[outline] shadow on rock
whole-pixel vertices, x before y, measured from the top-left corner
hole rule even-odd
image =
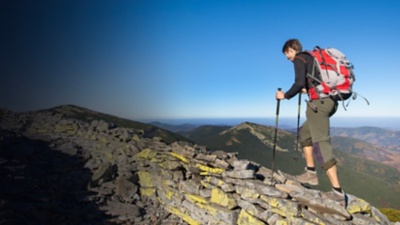
[[[95,201],[95,193],[90,193],[87,188],[91,178],[91,172],[83,167],[85,160],[80,155],[79,148],[76,155],[69,155],[52,149],[50,143],[43,141],[33,140],[10,132],[0,131],[0,224],[109,224],[110,217],[100,210]]]

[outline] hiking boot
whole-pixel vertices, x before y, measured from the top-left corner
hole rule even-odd
[[[303,184],[309,184],[315,186],[319,184],[317,175],[316,171],[312,171],[305,169],[305,172],[301,174],[294,177],[297,181]]]
[[[342,190],[342,193],[339,192],[335,190],[331,190],[333,191],[322,193],[321,192],[321,196],[324,198],[327,198],[334,201],[338,202],[341,206],[345,208],[347,207],[346,200],[346,195]]]

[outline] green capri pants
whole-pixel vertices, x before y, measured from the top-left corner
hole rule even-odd
[[[306,113],[306,120],[302,126],[300,132],[300,143],[302,147],[313,146],[313,153],[316,159],[323,169],[327,170],[338,163],[333,156],[332,150],[332,146],[330,140],[330,117],[335,113],[337,109],[338,103],[330,98],[324,98],[322,103],[320,100],[312,100],[312,102],[317,108],[317,112],[313,111],[310,106],[307,106]]]

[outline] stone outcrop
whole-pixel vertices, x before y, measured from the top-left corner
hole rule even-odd
[[[145,138],[142,131],[129,128],[119,127],[104,121],[94,120],[90,123],[69,118],[64,114],[44,111],[27,113],[16,113],[5,110],[0,110],[0,171],[1,175],[0,200],[0,224],[176,224],[308,224],[393,224],[378,210],[367,202],[348,193],[348,205],[346,209],[340,206],[337,202],[321,197],[321,191],[306,188],[291,180],[286,180],[285,177],[251,161],[237,159],[235,153],[228,153],[221,151],[209,152],[205,147],[183,142],[167,144],[159,137]]]

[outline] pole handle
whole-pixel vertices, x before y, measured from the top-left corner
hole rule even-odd
[[[277,99],[277,103],[276,114],[276,126],[278,126],[278,117],[280,109],[280,99]],[[283,88],[278,88],[278,91],[281,91],[282,89]]]

